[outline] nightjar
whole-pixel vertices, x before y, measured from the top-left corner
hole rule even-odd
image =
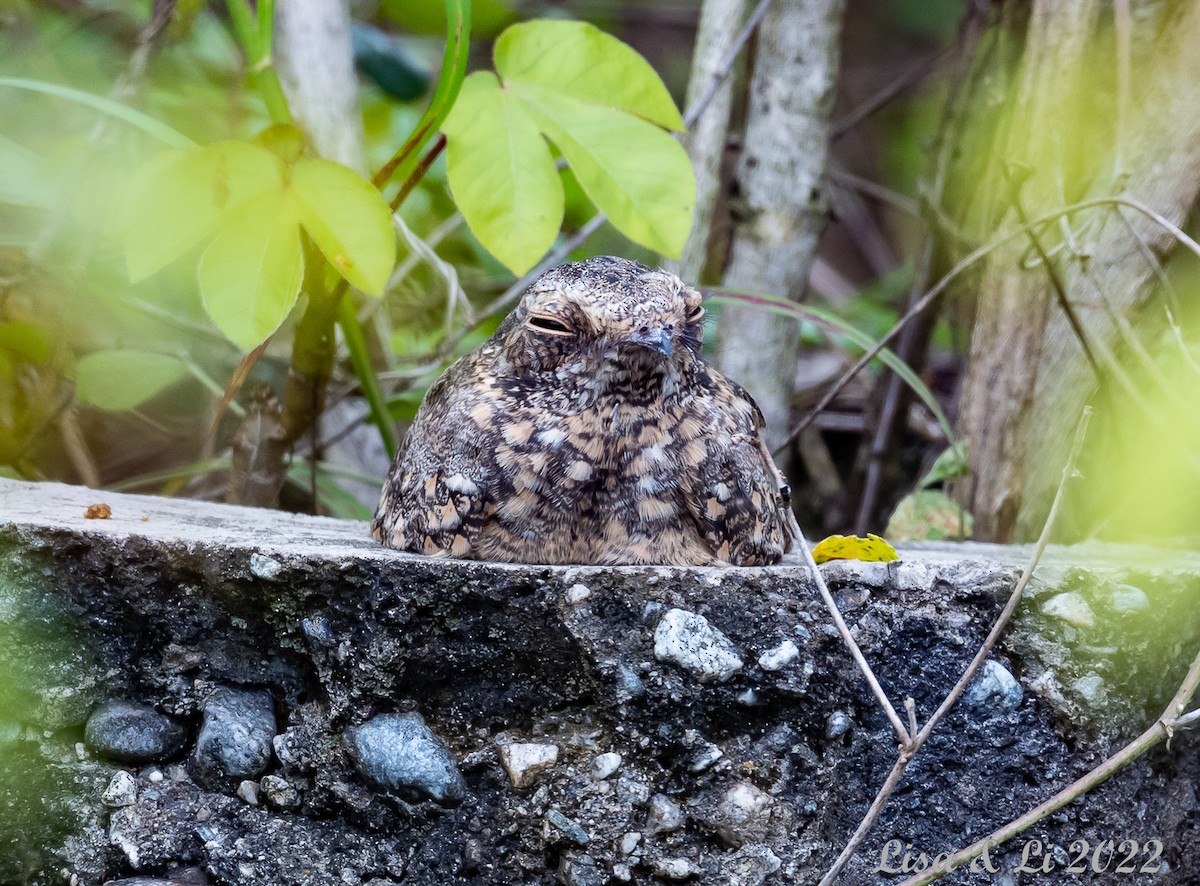
[[[704,311],[700,294],[670,273],[607,255],[554,268],[538,278],[489,340],[453,365],[430,388],[390,470],[372,526],[373,536],[389,547],[441,557],[548,564],[762,565],[777,562],[795,539],[786,486],[760,436],[763,418],[750,396],[701,358]]]

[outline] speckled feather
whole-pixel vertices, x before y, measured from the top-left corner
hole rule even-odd
[[[600,257],[550,270],[531,285],[516,308],[486,343],[457,362],[430,388],[391,468],[372,527],[375,537],[389,547],[436,556],[515,562],[592,564],[759,565],[777,562],[794,541],[786,488],[761,439],[762,415],[748,394],[701,358],[702,316],[699,294],[669,273],[615,257]]]

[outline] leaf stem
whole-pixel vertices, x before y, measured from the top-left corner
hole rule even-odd
[[[356,313],[353,300],[346,291],[345,281],[334,291],[334,297],[339,299],[338,318],[354,370],[389,459],[395,455],[398,445],[390,413],[370,359],[363,330]]]

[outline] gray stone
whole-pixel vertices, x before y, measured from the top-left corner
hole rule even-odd
[[[983,712],[1005,712],[1015,710],[1021,705],[1024,695],[1020,684],[1010,671],[997,661],[988,658],[964,693],[963,700],[967,706]]]
[[[386,790],[402,794],[417,794],[443,805],[454,805],[462,800],[466,792],[466,786],[454,757],[428,727],[420,714],[410,713],[381,713],[359,726],[347,728],[344,735],[346,748],[359,771],[372,783]]]
[[[552,809],[545,815],[549,842],[558,842],[561,837],[579,846],[585,846],[590,840],[590,834],[576,822],[565,815],[557,809]]]
[[[603,886],[606,878],[593,858],[585,855],[575,857],[564,856],[559,864],[558,873],[559,879],[563,886]]]
[[[829,739],[839,738],[844,735],[851,729],[853,722],[849,716],[843,711],[839,710],[830,713],[826,719],[825,736]]]
[[[1128,584],[1119,584],[1114,589],[1109,598],[1109,605],[1114,612],[1121,614],[1138,613],[1149,609],[1150,602],[1145,592],[1139,588]]]
[[[762,843],[768,838],[771,825],[771,821],[776,805],[772,797],[748,782],[739,782],[728,789],[719,802],[715,819],[717,833],[728,846],[735,848],[749,842]]]
[[[743,669],[743,662],[736,646],[722,633],[711,625],[704,616],[674,607],[666,612],[659,621],[654,633],[654,653],[657,660],[676,664],[688,671],[701,681],[725,681]]]
[[[271,760],[273,739],[277,730],[272,696],[267,692],[219,687],[212,692],[204,703],[202,724],[189,764],[189,773],[203,784],[232,791],[240,781],[257,777],[265,771]]]
[[[91,749],[102,756],[121,762],[138,764],[165,761],[182,750],[188,735],[183,726],[172,718],[159,713],[149,706],[121,701],[113,701],[99,705],[88,719],[85,731],[85,741]]]
[[[260,782],[261,794],[265,797],[268,804],[277,809],[294,809],[300,805],[301,799],[298,791],[288,780],[278,775],[265,775]]]

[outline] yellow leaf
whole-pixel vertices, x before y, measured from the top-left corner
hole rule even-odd
[[[812,553],[814,561],[818,564],[837,559],[854,559],[873,562],[886,562],[898,560],[899,556],[894,548],[884,539],[874,534],[870,534],[866,537],[833,535],[828,537],[815,546]]]

